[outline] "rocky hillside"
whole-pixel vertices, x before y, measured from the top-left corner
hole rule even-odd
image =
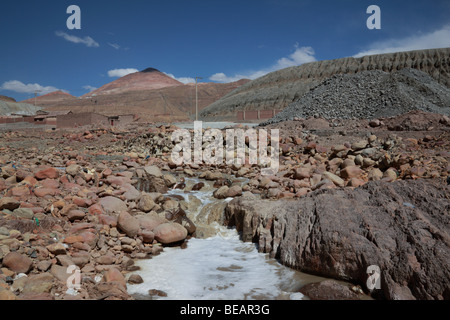
[[[37,110],[41,110],[43,108],[37,107],[33,106],[35,105],[25,103],[9,102],[4,101],[0,100],[0,116],[9,116],[13,114],[27,115],[31,115],[35,114]]]
[[[299,100],[290,104],[273,118],[261,123],[261,125],[290,120],[295,118],[322,117],[328,119],[373,119],[394,116],[407,113],[412,110],[420,110],[428,112],[450,115],[450,88],[439,83],[428,74],[415,69],[406,68],[399,71],[390,73],[378,70],[365,71],[353,74],[336,75],[326,80],[306,94]]]
[[[404,68],[413,68],[427,73],[438,82],[445,86],[450,87],[450,47],[441,49],[434,49],[367,56],[359,58],[344,58],[333,60],[319,61],[288,68],[273,72],[250,82],[225,96],[202,111],[201,117],[205,119],[235,119],[237,110],[245,110],[283,109],[291,103],[300,99],[303,95],[326,79],[338,74],[351,74],[371,70],[380,70],[386,72],[397,71]]]

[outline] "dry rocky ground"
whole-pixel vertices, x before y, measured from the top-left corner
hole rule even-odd
[[[274,176],[261,176],[259,166],[246,164],[242,166],[173,165],[170,160],[173,126],[133,125],[124,129],[97,128],[69,131],[12,131],[0,133],[0,299],[134,299],[127,292],[127,284],[142,281],[139,276],[130,276],[135,259],[151,258],[167,246],[189,244],[189,238],[196,235],[196,227],[185,215],[186,203],[166,194],[168,188],[183,188],[182,176],[193,176],[215,182],[215,198],[233,197],[219,221],[236,227],[242,231],[243,240],[257,242],[260,251],[269,253],[283,263],[298,269],[364,286],[366,266],[377,263],[382,269],[382,290],[375,297],[394,299],[450,299],[450,272],[448,266],[450,247],[449,226],[450,118],[417,111],[401,116],[370,121],[310,119],[297,119],[265,127],[280,129],[280,169]],[[81,287],[74,296],[67,287],[68,269],[73,264],[81,269]],[[242,187],[233,183],[233,177],[244,177],[249,180]],[[320,285],[304,292],[312,297],[320,291]],[[336,287],[327,281],[323,286]],[[349,295],[332,298],[355,298]]]

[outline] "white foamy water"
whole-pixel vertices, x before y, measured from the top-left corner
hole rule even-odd
[[[144,283],[137,285],[128,285],[128,293],[148,295],[148,291],[152,289],[162,290],[168,294],[164,299],[179,300],[197,299],[212,300],[220,299],[235,300],[270,299],[289,299],[291,294],[299,284],[295,279],[295,272],[281,265],[273,259],[269,259],[265,254],[258,253],[253,243],[243,243],[235,230],[222,229],[219,235],[205,239],[190,238],[187,249],[173,248],[165,248],[163,253],[149,260],[140,260],[135,263],[142,268],[137,273],[144,279]],[[298,299],[300,295],[296,294],[292,297]]]
[[[274,259],[270,259],[267,254],[259,253],[255,244],[241,241],[236,230],[213,224],[217,234],[206,239],[190,238],[186,250],[178,247],[166,247],[161,254],[147,260],[139,260],[134,264],[140,267],[139,271],[133,272],[143,277],[144,283],[135,285],[128,284],[127,289],[129,293],[138,297],[149,297],[149,290],[155,289],[167,292],[167,297],[152,297],[156,299],[185,300],[247,300],[302,299],[303,295],[297,292],[299,287],[311,281],[317,281],[317,277],[312,277],[283,266]],[[201,200],[202,204],[197,212],[188,212],[189,216],[195,221],[196,216],[206,204],[219,201],[228,201],[232,199],[219,200],[212,198],[212,189],[199,191],[194,191],[187,193],[181,190],[172,190],[167,193],[174,195],[180,195],[189,202],[189,194]],[[199,179],[185,179],[188,184],[198,183]]]

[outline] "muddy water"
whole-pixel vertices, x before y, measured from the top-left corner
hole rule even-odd
[[[210,219],[209,215],[221,210],[230,199],[218,200],[211,197],[214,189],[211,185],[207,185],[200,191],[185,192],[180,190],[172,190],[169,194],[183,196],[188,206],[187,216],[197,224],[197,233],[203,238],[191,238],[186,249],[181,249],[177,247],[167,248],[159,255],[148,260],[139,260],[135,263],[142,269],[136,272],[143,278],[144,283],[136,285],[128,285],[128,292],[138,299],[159,299],[182,300],[194,299],[215,300],[219,299],[234,300],[268,300],[281,299],[285,300],[302,299],[303,295],[297,292],[299,288],[307,283],[323,280],[323,278],[307,275],[283,266],[274,259],[269,258],[267,254],[259,253],[255,244],[241,241],[235,229],[229,229]],[[167,297],[149,296],[148,292],[153,289],[159,290],[166,293]],[[199,180],[187,178],[185,190],[189,190]]]

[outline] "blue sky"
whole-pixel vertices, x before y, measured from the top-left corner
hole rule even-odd
[[[358,0],[323,1],[301,0],[171,0],[164,1],[142,0],[104,0],[39,1],[1,0],[0,5],[0,94],[13,97],[18,101],[32,97],[37,88],[42,94],[59,89],[80,96],[129,72],[153,67],[187,83],[197,76],[202,77],[204,82],[228,82],[244,78],[253,79],[275,70],[312,61],[379,53],[450,46],[450,1],[432,0],[396,1]],[[81,10],[81,30],[69,30],[65,24],[70,15],[66,13],[68,5],[78,5]],[[369,30],[365,23],[370,16],[365,10],[371,5],[378,5],[381,10],[381,30]]]

